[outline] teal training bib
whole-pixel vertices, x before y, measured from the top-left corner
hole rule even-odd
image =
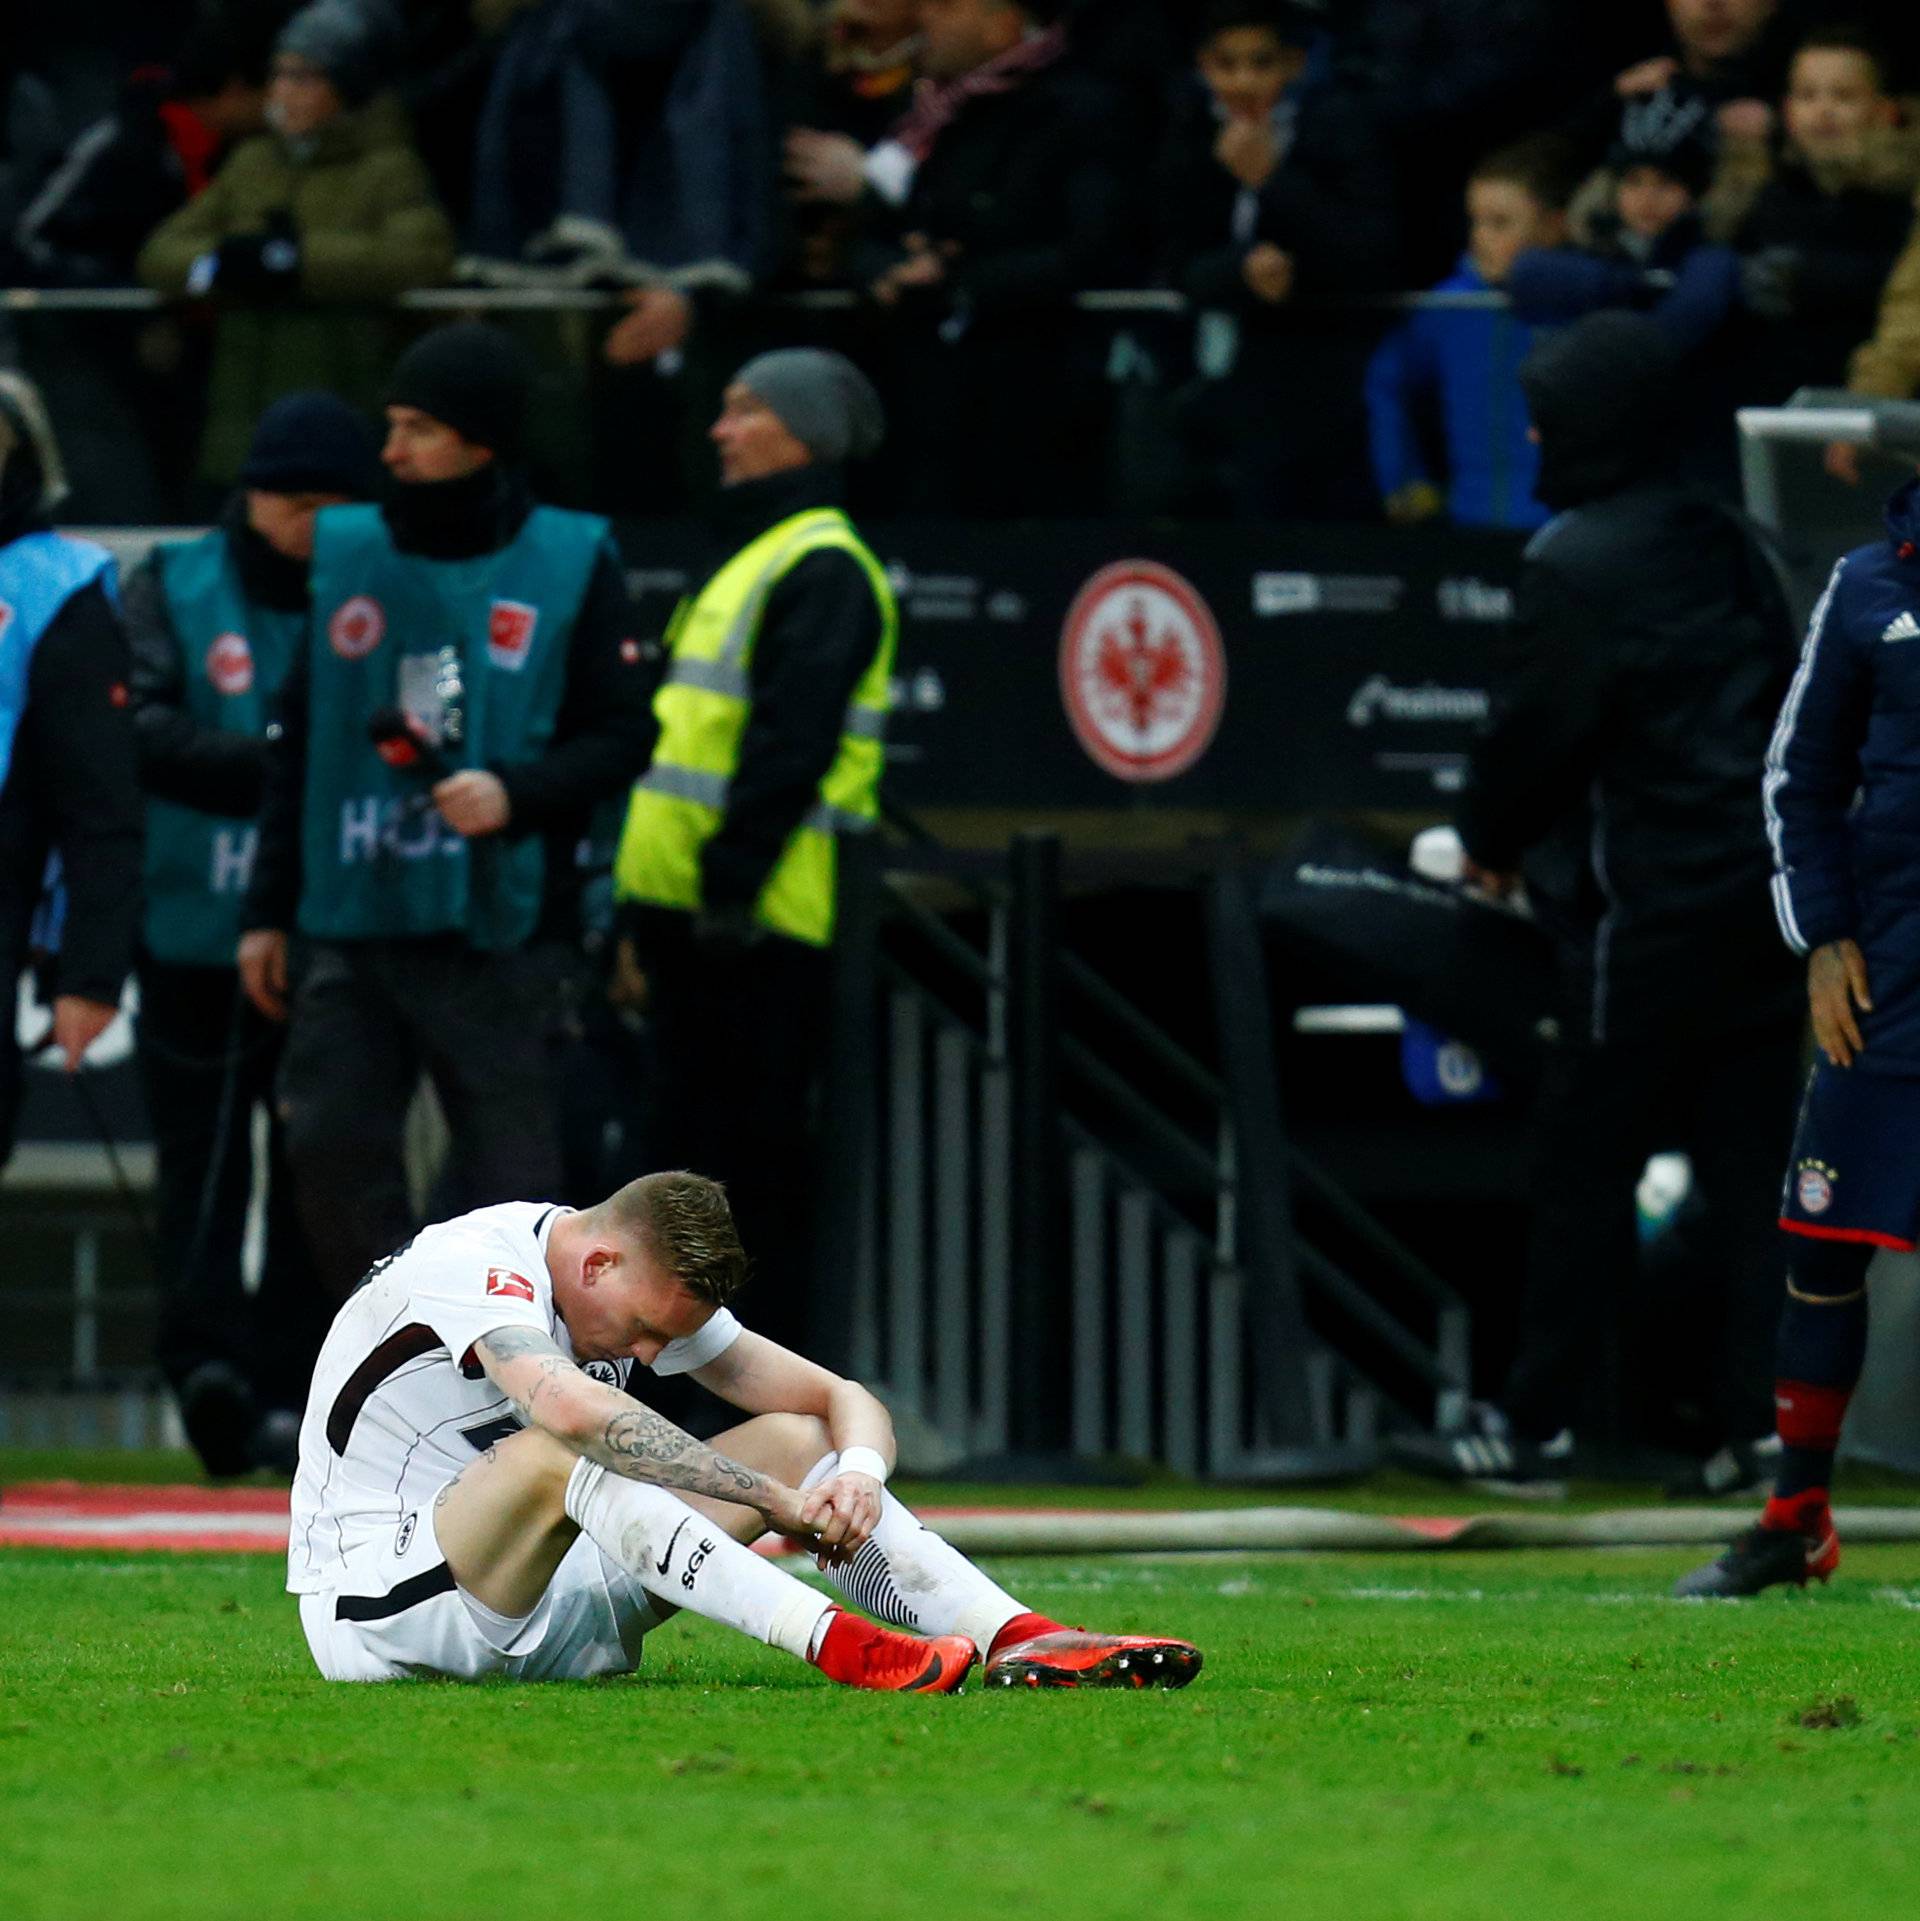
[[[483,952],[524,944],[537,922],[544,880],[544,854],[539,836],[487,836],[470,842],[445,825],[431,803],[427,778],[388,767],[369,741],[369,722],[381,708],[398,706],[428,723],[452,769],[505,765],[537,759],[550,742],[564,691],[569,641],[599,556],[611,544],[607,524],[599,518],[538,506],[505,549],[465,561],[437,561],[398,553],[376,506],[327,508],[317,517],[308,654],[311,675],[300,928],[323,939],[409,938],[457,932]]]
[[[256,606],[245,599],[227,535],[217,528],[197,540],[157,549],[155,557],[161,588],[183,654],[185,710],[204,727],[260,737],[304,633],[305,614]],[[161,799],[148,800],[145,861],[145,945],[158,960],[177,965],[232,967],[242,927],[244,898],[251,876],[257,829],[253,820],[221,817]]]

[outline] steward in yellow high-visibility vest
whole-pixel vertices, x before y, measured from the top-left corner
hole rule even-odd
[[[839,464],[878,443],[879,402],[862,375],[839,355],[793,349],[751,361],[735,380],[714,433],[723,464],[725,530],[737,549],[676,612],[667,635],[669,660],[654,706],[660,732],[650,767],[634,790],[614,869],[616,899],[766,930],[820,948],[833,935],[837,833],[869,829],[877,820],[885,722],[899,619],[886,572],[839,504]]]
[[[634,790],[614,869],[625,984],[646,997],[659,1064],[652,1091],[655,1165],[689,1167],[723,1181],[755,1267],[754,1326],[783,1345],[805,1347],[815,1093],[827,1035],[838,836],[874,823],[898,612],[883,569],[841,508],[844,463],[874,451],[884,430],[879,399],[863,375],[837,354],[795,349],[758,357],[735,376],[713,431],[724,483],[717,528],[728,556],[675,614],[654,711],[660,732],[652,763]]]

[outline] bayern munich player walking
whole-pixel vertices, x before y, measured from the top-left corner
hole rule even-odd
[[[1808,1085],[1786,1175],[1780,1225],[1791,1238],[1787,1298],[1777,1344],[1776,1406],[1783,1464],[1763,1516],[1718,1559],[1682,1578],[1679,1595],[1748,1596],[1775,1584],[1829,1579],[1841,1558],[1828,1500],[1832,1466],[1848,1401],[1861,1375],[1868,1330],[1866,1271],[1877,1248],[1912,1251],[1920,1237],[1920,481],[1909,481],[1888,503],[1885,537],[1840,559],[1815,610],[1798,671],[1782,709],[1768,758],[1763,794],[1775,861],[1774,902],[1784,937],[1808,959],[1808,990],[1818,1059]]]
[[[784,1650],[842,1684],[869,1689],[957,1692],[977,1658],[990,1686],[1183,1685],[1200,1670],[1201,1653],[1185,1641],[1074,1630],[1025,1608],[905,1509],[883,1486],[895,1456],[891,1418],[869,1391],[744,1328],[728,1307],[747,1265],[722,1189],[698,1175],[665,1172],[632,1183],[590,1210],[510,1202],[430,1227],[374,1269],[337,1316],[320,1356],[306,1414],[292,1504],[289,1580],[316,1663],[329,1680],[376,1681],[418,1674],[556,1679],[632,1671],[647,1633],[684,1607]],[[750,1417],[705,1446],[624,1391],[636,1363],[658,1375],[686,1373]],[[839,1590],[891,1626],[845,1610],[750,1549],[769,1528],[804,1543]]]

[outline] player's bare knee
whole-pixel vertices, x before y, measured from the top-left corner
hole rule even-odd
[[[464,1473],[462,1480],[484,1480],[489,1499],[505,1499],[522,1508],[532,1503],[551,1508],[556,1516],[563,1512],[566,1487],[580,1456],[551,1435],[538,1428],[528,1428],[492,1444],[482,1459],[486,1471],[482,1477]]]
[[[727,1434],[715,1437],[715,1448],[794,1486],[823,1458],[833,1451],[833,1440],[825,1423],[816,1416],[791,1413],[763,1413]]]
[[[550,1483],[561,1493],[582,1457],[572,1448],[542,1429],[530,1428],[500,1444],[503,1451],[509,1447],[517,1449],[529,1472]]]

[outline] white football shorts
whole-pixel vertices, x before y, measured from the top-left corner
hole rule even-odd
[[[526,1680],[576,1679],[631,1672],[639,1666],[643,1637],[676,1611],[657,1602],[583,1533],[560,1563],[537,1607],[523,1622],[506,1623],[459,1590],[437,1544],[430,1505],[357,1540],[349,1533],[338,1589],[299,1596],[301,1620],[314,1660],[327,1680],[371,1682],[425,1674],[472,1681],[496,1674]]]

